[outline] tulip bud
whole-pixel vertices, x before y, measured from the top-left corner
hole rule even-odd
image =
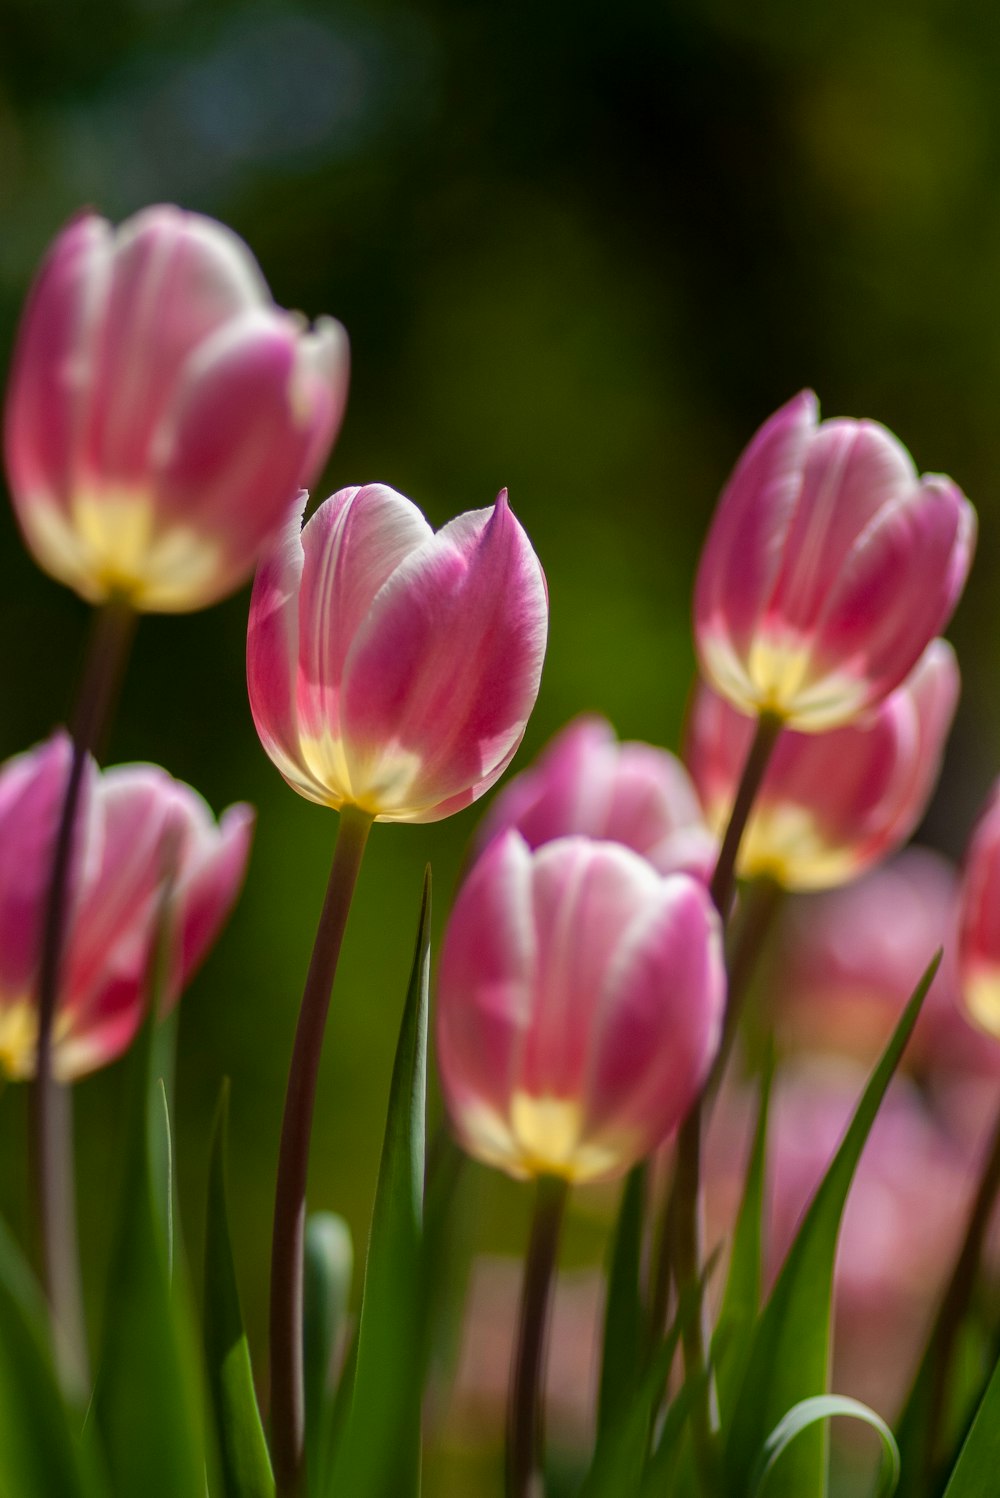
[[[323,318],[311,332],[299,318],[276,307],[249,249],[232,232],[212,220],[164,205],[144,210],[116,229],[92,213],[77,218],[56,238],[31,292],[18,338],[6,412],[6,459],[16,514],[29,549],[42,567],[92,603],[121,598],[140,611],[171,612],[202,608],[234,590],[250,575],[262,544],[279,528],[299,489],[321,468],[341,419],[347,385],[347,342],[340,324]]]
[[[960,938],[959,951],[960,981],[965,1009],[974,1022],[993,1036],[1000,1037],[1000,784],[999,780],[994,787],[972,835],[966,856],[960,899]]]
[[[253,587],[248,631],[248,686],[253,717],[265,749],[291,786],[311,801],[337,808],[353,804],[380,821],[425,822],[438,820],[471,803],[496,781],[516,751],[537,695],[547,634],[548,608],[543,571],[502,490],[493,510],[468,511],[435,534],[415,505],[388,487],[376,484],[340,491],[322,504],[300,532],[300,516],[292,516],[280,543],[263,560]]]
[[[88,761],[68,888],[68,915],[62,966],[62,983],[53,1029],[53,1070],[59,1079],[67,1082],[112,1061],[128,1047],[142,1019],[152,942],[165,888],[171,887],[171,939],[163,998],[173,1004],[219,932],[243,881],[253,823],[252,810],[243,804],[231,807],[217,824],[199,794],[154,765],[127,765],[100,772]],[[57,827],[72,752],[68,738],[62,734],[10,761],[0,771],[0,1072],[18,1080],[34,1075],[37,1040],[36,994],[39,953]]]
[[[807,390],[779,410],[759,431],[742,456],[724,492],[701,559],[694,603],[695,637],[701,668],[716,690],[747,715],[772,714],[802,732],[819,732],[845,723],[898,686],[951,615],[969,570],[975,537],[975,513],[958,488],[942,475],[918,477],[908,453],[891,433],[875,422],[838,419],[819,423],[816,397]]]
[[[620,845],[577,837],[556,840],[532,852],[518,832],[509,829],[487,847],[458,895],[444,939],[439,972],[438,1055],[447,1109],[460,1142],[472,1155],[515,1176],[552,1175],[575,1181],[614,1178],[656,1147],[685,1116],[707,1075],[719,1041],[725,987],[719,918],[703,885],[683,873],[661,877],[644,859]]]
[[[597,716],[584,716],[571,723],[552,740],[537,763],[513,778],[495,798],[477,840],[482,847],[508,827],[516,827],[532,849],[559,837],[577,834],[621,843],[646,857],[662,873],[682,871],[707,880],[717,856],[717,841],[707,828],[695,789],[682,762],[670,752],[639,742],[619,743],[609,722]]]
[[[896,849],[909,837],[922,816],[939,773],[945,740],[951,724],[960,688],[955,654],[945,641],[933,641],[905,682],[859,722],[819,735],[783,731],[773,752],[740,846],[738,872],[747,877],[766,875],[789,889],[817,889],[847,882]],[[696,690],[687,728],[685,755],[711,826],[721,833],[729,818],[753,731],[753,723],[702,684]]]

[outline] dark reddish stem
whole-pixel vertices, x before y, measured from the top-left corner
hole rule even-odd
[[[507,1422],[506,1467],[506,1498],[533,1498],[535,1476],[542,1464],[544,1410],[543,1391],[546,1344],[550,1303],[561,1227],[568,1191],[567,1181],[545,1176],[539,1178],[530,1240],[525,1263],[517,1342],[511,1369]]]
[[[52,1032],[59,999],[69,897],[69,885],[84,773],[88,756],[99,753],[109,727],[134,632],[136,617],[128,603],[112,598],[100,609],[95,618],[71,727],[73,744],[70,771],[60,812],[42,934],[37,995],[38,1028],[36,1074],[31,1093],[32,1161],[44,1280],[51,1313],[57,1357],[68,1385],[82,1391],[87,1380],[87,1356],[79,1272],[73,1163],[71,1098],[52,1074]]]
[[[340,826],[328,885],[303,994],[287,1087],[279,1156],[272,1244],[270,1319],[271,1442],[278,1498],[298,1498],[304,1483],[303,1259],[310,1136],[324,1030],[347,919],[373,817],[349,805],[340,812]]]

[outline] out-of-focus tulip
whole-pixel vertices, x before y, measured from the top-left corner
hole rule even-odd
[[[463,513],[436,534],[412,502],[384,485],[345,489],[327,499],[301,529],[301,515],[292,516],[281,540],[260,564],[252,595],[248,639],[248,686],[253,717],[264,747],[287,781],[307,799],[337,808],[352,804],[381,821],[422,822],[436,821],[471,803],[495,782],[515,753],[537,694],[547,635],[548,603],[541,565],[501,491],[494,508]]]
[[[853,1394],[888,1416],[900,1405],[924,1343],[939,1295],[961,1241],[976,1164],[924,1106],[915,1086],[899,1078],[892,1085],[874,1123],[848,1199],[838,1249],[835,1278],[834,1388]],[[769,1116],[768,1168],[771,1215],[766,1239],[768,1279],[775,1278],[800,1222],[840,1142],[866,1081],[866,1069],[834,1058],[805,1058],[779,1072]],[[706,1168],[710,1246],[729,1233],[740,1191],[739,1149],[732,1125],[732,1102],[724,1097],[707,1139]],[[736,1134],[743,1109],[737,1101]]]
[[[967,576],[975,540],[975,513],[958,488],[945,476],[918,476],[906,450],[886,429],[875,422],[837,419],[818,424],[818,403],[808,390],[780,409],[758,432],[742,456],[724,492],[701,559],[694,604],[695,638],[702,671],[719,692],[747,714],[772,713],[799,731],[822,731],[847,722],[900,684],[950,616]]]
[[[487,847],[458,895],[443,943],[439,973],[438,1054],[446,1105],[460,1142],[472,1155],[515,1176],[552,1175],[576,1181],[612,1178],[654,1149],[683,1118],[698,1092],[717,1049],[724,999],[720,922],[703,884],[684,874],[660,875],[640,856],[619,845],[572,836],[531,850],[518,832],[509,829]]]
[[[717,840],[708,830],[695,789],[683,764],[670,752],[639,742],[619,743],[609,722],[597,716],[584,716],[571,723],[554,738],[536,764],[513,778],[495,799],[480,831],[479,842],[482,847],[507,827],[516,827],[532,849],[559,837],[577,834],[621,843],[644,856],[662,873],[681,871],[709,878],[717,853]]]
[[[960,981],[965,1008],[973,1020],[992,1036],[1000,1037],[1000,784],[998,780],[973,832],[966,856],[960,903]]]
[[[905,682],[858,722],[818,736],[786,730],[777,741],[740,846],[738,870],[743,876],[768,875],[789,889],[823,889],[852,879],[903,844],[922,817],[938,774],[959,691],[959,671],[954,653],[946,641],[932,641]],[[710,824],[721,833],[727,824],[753,733],[753,723],[704,685],[698,686],[689,717],[684,753]]]
[[[954,867],[940,855],[915,845],[853,884],[791,904],[781,925],[769,991],[773,994],[782,1039],[798,1049],[820,1049],[854,1057],[869,1065],[886,1043],[923,971],[939,948],[943,955],[904,1057],[904,1065],[934,1089],[948,1080],[1000,1075],[1000,1049],[967,1022],[958,1005],[958,879]]]
[[[6,459],[15,511],[28,546],[41,566],[92,603],[119,597],[141,611],[187,611],[212,603],[240,585],[251,573],[262,545],[281,524],[298,491],[321,467],[342,416],[347,384],[347,340],[339,323],[323,318],[313,330],[274,304],[254,258],[238,236],[209,218],[157,205],[114,227],[91,213],[77,218],[56,238],[30,294],[15,353],[6,414]]]
[[[253,824],[252,810],[243,804],[230,807],[218,824],[199,794],[154,765],[125,765],[101,773],[88,761],[69,890],[69,911],[62,967],[63,977],[53,1031],[53,1070],[62,1081],[70,1081],[115,1059],[130,1043],[142,1019],[151,946],[167,880],[171,896],[171,939],[163,999],[170,1004],[176,999],[215,938],[236,897],[244,875]],[[17,1080],[34,1074],[37,1038],[36,989],[40,943],[57,825],[71,757],[69,739],[61,733],[35,749],[8,762],[0,771],[0,1073]]]

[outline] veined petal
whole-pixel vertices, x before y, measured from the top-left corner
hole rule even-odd
[[[391,818],[413,819],[473,785],[479,793],[493,782],[521,738],[538,689],[547,631],[547,598],[542,570],[523,530],[508,509],[505,491],[492,511],[476,511],[459,517],[407,558],[385,583],[345,660],[341,714],[355,788],[364,787],[374,810]]]
[[[185,986],[213,943],[236,900],[244,881],[255,824],[255,809],[244,803],[234,804],[223,813],[217,825],[207,805],[184,785],[190,803],[189,826],[176,891],[180,985]]]

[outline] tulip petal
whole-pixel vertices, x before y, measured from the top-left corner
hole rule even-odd
[[[412,554],[396,569],[377,597],[347,656],[340,710],[355,789],[364,786],[379,810],[398,819],[414,819],[468,788],[475,797],[493,783],[520,740],[538,689],[547,628],[547,599],[542,571],[524,532],[509,510],[504,492],[492,512],[479,510],[459,517]]]

